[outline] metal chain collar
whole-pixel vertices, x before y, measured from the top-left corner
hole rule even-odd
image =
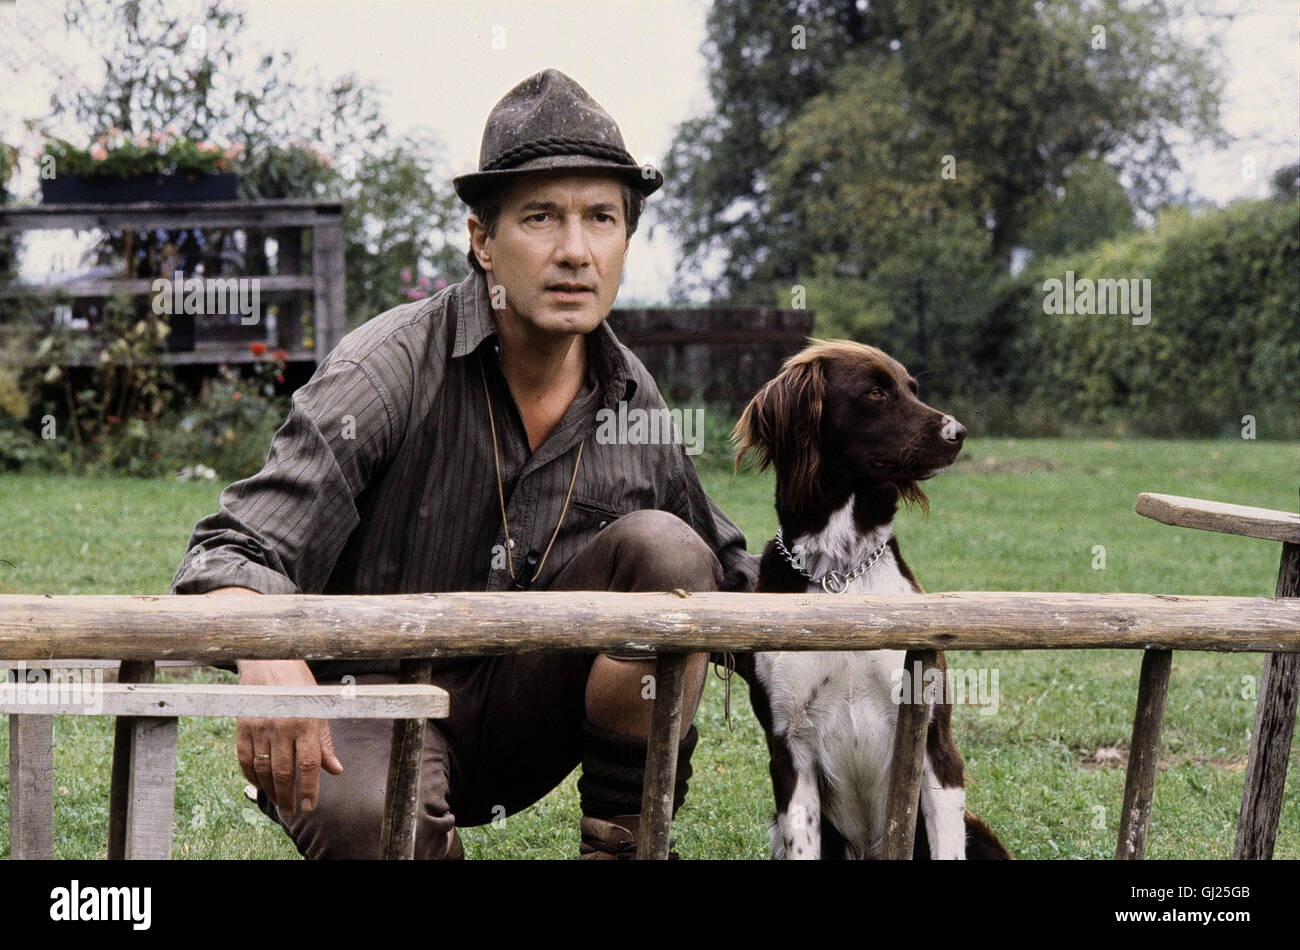
[[[820,578],[815,578],[811,573],[795,565],[793,556],[786,547],[783,540],[782,530],[779,526],[774,540],[782,555],[789,561],[792,568],[815,583],[820,583],[825,592],[834,594],[845,593],[851,582],[868,571],[883,554],[888,545],[888,538],[876,549],[872,552],[862,564],[850,572],[844,573],[832,570],[828,572]]]

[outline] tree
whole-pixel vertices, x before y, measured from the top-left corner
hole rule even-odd
[[[716,0],[709,17],[710,87],[718,112],[679,125],[664,171],[668,182],[660,216],[672,223],[691,269],[720,256],[721,283],[733,294],[749,283],[773,287],[828,257],[860,278],[880,264],[888,235],[960,214],[986,233],[994,266],[1005,271],[1033,216],[1066,185],[1078,161],[1106,162],[1125,180],[1137,204],[1154,208],[1165,196],[1177,164],[1172,153],[1172,129],[1206,137],[1218,136],[1219,81],[1210,70],[1213,48],[1192,48],[1177,37],[1173,15],[1163,2],[1131,6],[1121,0],[1102,0],[1082,5],[1056,0],[1016,0],[852,3],[845,0]],[[956,164],[956,177],[941,177],[946,155]]]

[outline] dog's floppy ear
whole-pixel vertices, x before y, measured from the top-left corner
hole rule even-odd
[[[802,510],[813,493],[820,465],[820,423],[825,383],[822,359],[788,364],[781,373],[762,388],[746,407],[732,433],[732,439],[737,445],[735,467],[737,471],[744,456],[752,450],[757,455],[759,472],[770,464],[776,469],[779,498],[789,510]]]

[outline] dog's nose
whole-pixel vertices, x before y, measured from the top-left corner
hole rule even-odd
[[[960,444],[965,438],[967,431],[964,426],[951,416],[945,415],[942,421],[941,434],[945,441]]]

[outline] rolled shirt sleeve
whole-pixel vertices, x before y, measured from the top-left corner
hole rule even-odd
[[[247,587],[265,594],[316,593],[323,589],[348,538],[360,520],[355,500],[393,448],[395,425],[392,406],[378,382],[362,363],[348,358],[331,358],[293,396],[290,414],[273,438],[266,463],[256,475],[229,485],[220,496],[218,511],[197,523],[170,588],[174,594],[199,594],[227,586]]]

